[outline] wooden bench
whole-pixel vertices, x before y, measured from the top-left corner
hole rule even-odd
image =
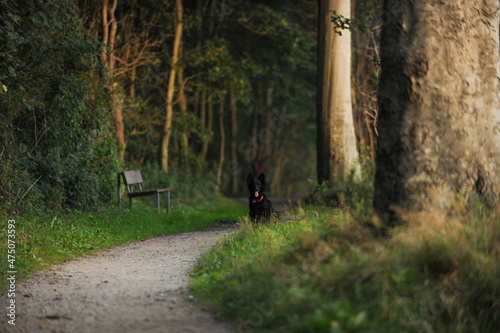
[[[142,197],[156,195],[157,199],[157,209],[160,213],[160,194],[167,193],[167,212],[170,213],[170,193],[171,189],[169,188],[164,189],[144,190],[142,188],[143,179],[140,171],[124,171],[117,174],[117,184],[118,204],[118,208],[121,209],[121,178],[123,177],[127,192],[130,204],[130,208],[132,208],[132,199],[136,197]],[[133,186],[137,185],[139,190],[134,192]]]

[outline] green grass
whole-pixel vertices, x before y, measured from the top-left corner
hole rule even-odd
[[[27,216],[15,218],[15,267],[17,280],[24,278],[37,271],[42,270],[54,264],[116,245],[161,235],[202,228],[215,224],[217,219],[236,220],[247,213],[247,207],[225,198],[218,198],[197,207],[181,206],[173,208],[170,214],[156,212],[156,208],[152,208],[140,200],[135,200],[133,210],[124,209],[120,211],[113,207],[106,208],[101,213],[86,213],[77,211],[67,214],[53,213],[46,213],[42,216]],[[8,220],[4,220],[0,226],[0,251],[4,254],[0,263],[0,291],[5,292],[7,285],[6,274],[9,270],[7,258],[7,250]]]
[[[389,235],[380,236],[375,228],[369,228],[342,210],[323,207],[301,209],[291,219],[256,225],[243,222],[241,231],[217,245],[199,261],[191,281],[192,291],[199,300],[218,309],[220,316],[235,320],[239,330],[245,332],[486,332],[498,332],[500,323],[500,211],[486,211],[478,205],[467,210],[458,202],[456,216],[447,216],[435,211],[404,215],[405,225],[392,230]]]

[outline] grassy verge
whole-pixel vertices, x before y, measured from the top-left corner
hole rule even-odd
[[[15,219],[15,259],[14,266],[17,272],[16,278],[21,279],[35,272],[60,262],[116,245],[160,235],[202,228],[215,224],[217,219],[237,219],[247,213],[247,206],[238,204],[229,199],[220,198],[207,203],[202,207],[195,207],[183,206],[172,209],[171,214],[162,213],[158,214],[156,208],[152,208],[139,200],[134,201],[134,206],[133,210],[125,209],[120,211],[115,208],[107,208],[99,213],[92,213],[74,212],[69,214],[47,213],[43,216],[27,216]],[[10,270],[7,255],[8,220],[4,220],[0,226],[0,253],[4,254],[0,263],[0,292],[4,292],[7,288],[6,272]]]
[[[487,212],[478,206],[467,211],[459,203],[455,217],[445,216],[437,211],[403,216],[407,224],[393,230],[389,236],[379,236],[373,228],[365,227],[340,209],[312,208],[298,213],[288,221],[260,225],[244,224],[241,231],[219,244],[198,263],[191,284],[193,292],[200,300],[216,306],[221,316],[234,319],[240,332],[497,332],[500,325],[500,212]]]

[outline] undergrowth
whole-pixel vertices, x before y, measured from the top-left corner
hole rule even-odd
[[[15,254],[14,269],[8,269],[7,252],[8,219],[3,219],[0,226],[0,252],[6,254],[0,262],[0,293],[4,292],[7,286],[6,271],[17,270],[16,279],[24,278],[36,271],[44,269],[54,264],[116,245],[148,238],[155,236],[202,228],[218,223],[217,220],[237,220],[246,213],[247,208],[228,199],[222,198],[217,198],[197,207],[191,207],[184,205],[175,207],[168,215],[163,208],[159,214],[155,209],[142,200],[134,200],[134,209],[125,208],[119,211],[114,207],[108,207],[99,212],[90,212],[72,211],[65,213],[46,212],[11,218],[15,220]]]
[[[401,213],[401,217],[408,223],[394,229],[388,235],[380,236],[375,228],[367,226],[340,208],[319,207],[300,209],[287,219],[266,224],[243,224],[240,232],[219,244],[198,262],[191,283],[192,291],[202,302],[216,306],[220,316],[235,320],[239,332],[497,332],[500,325],[500,222],[500,210],[489,211],[473,199],[467,204],[459,197],[455,213],[450,217],[434,210],[418,214]]]

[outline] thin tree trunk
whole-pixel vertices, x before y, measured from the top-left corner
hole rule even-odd
[[[330,135],[331,137],[330,124],[330,112],[328,112],[328,96],[327,92],[329,91],[332,68],[331,55],[333,33],[333,29],[330,25],[330,17],[329,12],[333,5],[333,0],[318,0],[318,40],[317,69],[317,99],[316,103],[317,113],[317,141],[316,145],[317,153],[317,177],[319,182],[330,181],[330,170],[329,166],[330,162],[331,144]]]
[[[232,183],[232,190],[233,194],[236,194],[238,190],[238,168],[236,167],[238,164],[237,154],[238,138],[238,130],[237,111],[236,98],[234,93],[232,91],[230,98],[231,122],[231,159],[233,164],[231,169]]]
[[[372,127],[372,124],[369,118],[369,115],[365,113],[364,116],[365,123],[367,131],[369,135],[370,153],[370,157],[372,161],[375,161],[375,139]]]
[[[383,28],[381,43],[382,74],[380,79],[377,157],[374,206],[383,218],[392,218],[397,210],[421,210],[429,206],[447,212],[458,194],[465,195],[476,193],[489,204],[498,196],[498,174],[500,163],[499,117],[500,109],[498,70],[500,62],[499,43],[499,10],[498,1],[488,0],[476,2],[450,0],[429,2],[404,0],[399,6],[393,7],[391,1],[384,1],[384,11],[390,15],[390,21]]]
[[[212,95],[209,95],[207,102],[208,104],[208,115],[206,131],[211,135],[212,131],[213,115],[213,110]],[[208,148],[210,139],[206,139],[203,143],[202,149],[201,160],[205,162],[208,150]]]
[[[180,88],[179,89],[179,103],[180,109],[182,113],[187,113],[187,100],[184,89],[184,85],[183,80],[184,82],[183,69],[179,69],[177,75],[178,73],[178,80]],[[187,163],[189,154],[189,142],[188,135],[185,131],[183,134],[182,132],[181,151],[181,165]],[[182,47],[179,53],[182,54]]]
[[[114,123],[117,135],[118,140],[118,144],[117,157],[122,160],[123,160],[126,145],[124,137],[124,127],[122,111],[123,109],[123,100],[117,83],[114,83],[111,89],[114,101],[113,106],[113,113]]]
[[[295,133],[295,122],[292,126],[288,131],[292,135],[292,139],[288,140],[282,138],[284,131],[281,129],[282,123],[276,126],[278,130],[274,132],[273,156],[273,162],[274,170],[272,180],[273,178],[273,185],[272,192],[275,196],[278,192],[280,187],[281,171],[285,153],[287,152],[290,147],[290,143],[293,142],[293,133]],[[281,113],[281,117],[284,117],[287,107],[285,102],[282,107]]]
[[[207,103],[206,92],[204,89],[201,93],[200,100],[199,114],[201,125],[202,131],[205,131],[206,127],[206,105]],[[200,147],[199,145],[197,150],[200,156],[202,155],[203,146],[204,144],[204,140],[202,144]]]
[[[271,154],[271,143],[274,139],[273,137],[274,133],[270,130],[270,126],[272,115],[272,106],[274,94],[274,82],[270,81],[266,90],[265,101],[264,113],[265,117],[265,122],[261,128],[259,132],[259,140],[261,145],[263,145],[263,150],[261,154],[260,154],[264,164],[269,164],[266,163],[269,158]]]
[[[220,146],[220,153],[219,164],[217,174],[217,180],[215,192],[220,194],[222,171],[224,161],[225,139],[224,123],[223,119],[224,103],[225,102],[221,101],[220,106],[219,119],[220,133],[221,137]]]
[[[290,169],[290,172],[288,176],[286,194],[286,198],[290,198],[292,194],[292,188],[293,184],[292,179],[293,181],[293,175],[295,170],[296,164],[296,159],[293,159],[292,161],[292,165]]]
[[[182,35],[183,24],[182,19],[182,0],[176,0],[175,5],[175,32],[173,48],[173,53],[171,61],[171,65],[172,67],[170,71],[167,91],[166,108],[166,117],[164,126],[164,130],[161,148],[161,167],[164,172],[168,173],[169,151],[168,151],[171,134],[171,130],[173,114],[173,100],[175,84],[176,70],[176,65],[178,60],[178,56]]]

